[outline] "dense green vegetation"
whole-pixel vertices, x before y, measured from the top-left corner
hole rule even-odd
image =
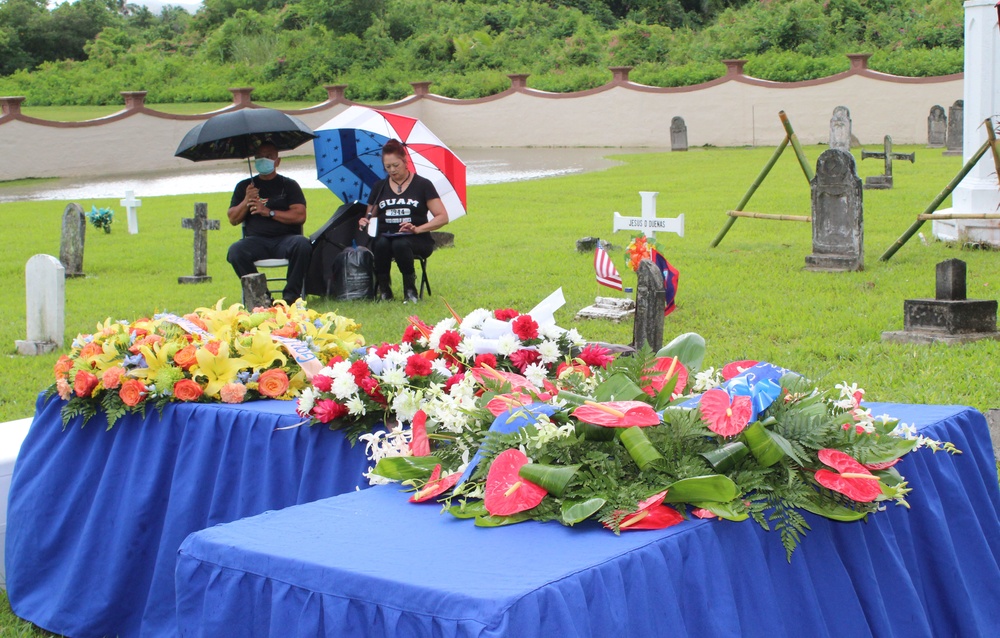
[[[608,66],[633,66],[633,81],[658,86],[682,86],[706,81],[724,74],[723,59],[747,59],[746,74],[768,80],[793,81],[826,76],[849,68],[844,53],[872,52],[871,68],[900,75],[927,76],[960,72],[963,64],[962,2],[955,0],[547,0],[207,0],[193,17],[178,7],[166,7],[159,15],[121,0],[78,0],[48,8],[45,0],[0,0],[0,95],[25,95],[28,106],[70,104],[120,104],[122,90],[147,90],[150,103],[228,101],[227,87],[254,85],[256,100],[324,100],[323,84],[347,83],[347,98],[370,103],[398,99],[413,92],[408,82],[432,81],[435,94],[469,99],[499,92],[509,87],[508,73],[529,73],[528,86],[560,93],[600,86],[612,78]]]

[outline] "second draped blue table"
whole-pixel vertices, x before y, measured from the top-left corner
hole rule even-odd
[[[985,419],[977,411],[960,407],[875,404],[872,409],[918,425],[925,436],[952,441],[965,453],[954,456],[922,450],[910,454],[899,467],[913,486],[909,509],[893,506],[864,522],[841,523],[806,515],[812,528],[788,564],[778,535],[750,522],[688,521],[664,530],[627,532],[618,537],[590,523],[567,529],[555,523],[532,522],[486,530],[441,514],[435,504],[411,505],[396,485],[377,488],[265,514],[192,534],[182,545],[177,565],[178,623],[181,637],[345,637],[654,636],[740,636],[881,637],[992,636],[1000,634],[1000,488]]]
[[[188,534],[214,525],[368,486],[361,473],[368,467],[363,444],[352,448],[342,434],[320,427],[289,427],[301,422],[290,401],[259,401],[238,405],[212,404],[171,404],[159,415],[151,408],[144,419],[136,415],[125,416],[109,432],[101,414],[82,428],[77,418],[63,429],[59,412],[64,403],[56,398],[46,403],[39,399],[35,418],[16,462],[9,497],[6,557],[8,595],[15,614],[46,629],[75,638],[114,636],[168,637],[176,635],[174,577],[177,549]]]

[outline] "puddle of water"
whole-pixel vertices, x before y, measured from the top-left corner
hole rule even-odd
[[[237,182],[250,174],[245,162],[234,160],[231,165],[200,165],[192,162],[191,168],[153,173],[117,176],[101,179],[78,177],[9,186],[0,185],[0,202],[103,199],[124,197],[126,191],[133,190],[135,197],[230,192]],[[478,148],[455,150],[467,166],[467,185],[479,185],[531,180],[606,169],[617,163],[605,158],[609,155],[660,152],[667,149],[640,148]],[[304,188],[326,188],[317,178],[312,157],[290,157],[283,160],[280,172],[296,180]]]

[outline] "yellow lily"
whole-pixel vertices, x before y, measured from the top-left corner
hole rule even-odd
[[[180,344],[176,342],[156,343],[152,349],[148,346],[141,346],[140,351],[146,361],[147,367],[134,369],[130,372],[130,376],[145,379],[155,378],[159,371],[164,368],[169,368],[173,367],[173,356],[180,348]]]
[[[268,331],[262,329],[254,332],[249,345],[243,345],[246,339],[237,339],[234,344],[237,351],[243,360],[255,370],[264,370],[271,367],[274,361],[278,360],[283,368],[287,361],[287,357],[282,352],[279,345],[272,339]]]
[[[241,369],[251,367],[245,359],[230,357],[228,344],[222,343],[219,349],[219,354],[215,355],[205,347],[198,348],[195,354],[198,364],[190,369],[196,381],[202,378],[207,382],[203,392],[210,397],[217,397],[223,386],[236,380],[237,375]]]
[[[227,308],[223,309],[223,305],[224,299],[220,299],[214,308],[198,308],[196,311],[205,323],[209,331],[224,341],[226,340],[223,332],[227,331],[231,334],[233,326],[236,326],[240,318],[247,314],[242,305],[237,303],[231,305]]]

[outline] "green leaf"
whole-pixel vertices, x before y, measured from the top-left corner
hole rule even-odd
[[[466,519],[489,515],[482,500],[476,500],[474,501],[466,501],[458,505],[454,505],[448,508],[448,512],[453,516],[460,519]]]
[[[725,473],[732,469],[737,463],[749,454],[750,450],[745,444],[739,441],[732,441],[718,448],[699,454],[706,459],[718,473]]]
[[[693,507],[707,510],[724,519],[739,522],[748,519],[749,515],[745,508],[741,507],[737,500],[726,503],[708,502],[690,503]]]
[[[782,459],[785,454],[772,437],[770,432],[759,422],[754,422],[744,429],[742,436],[758,463],[763,467],[770,467]]]
[[[677,357],[685,366],[692,375],[701,370],[706,350],[706,344],[705,339],[696,333],[686,333],[678,336],[656,353],[656,357]]]
[[[887,448],[879,450],[883,453],[869,455],[865,460],[866,463],[880,463],[892,461],[912,451],[917,443],[916,439],[908,439],[896,438],[888,445],[888,439],[884,440],[879,448]]]
[[[610,441],[614,439],[616,435],[616,429],[587,423],[580,421],[575,421],[574,425],[577,436],[582,436],[585,440],[598,442],[603,441]]]
[[[814,501],[808,501],[801,504],[801,508],[812,513],[832,520],[848,522],[859,520],[867,516],[867,512],[861,512],[850,509],[834,503],[818,503]]]
[[[557,399],[565,401],[569,406],[577,407],[584,404],[589,399],[587,397],[561,389],[557,394]]]
[[[520,477],[542,487],[552,495],[560,498],[565,491],[570,481],[581,465],[557,466],[532,463],[528,463],[520,468],[518,473]]]
[[[475,517],[475,526],[480,527],[497,527],[519,523],[531,519],[530,515],[523,513],[519,513],[508,516],[497,516],[487,515]]]
[[[605,498],[594,497],[585,500],[567,501],[563,502],[561,508],[561,516],[562,520],[565,524],[572,525],[583,521],[597,513],[606,503]]]
[[[796,453],[787,439],[777,433],[768,431],[768,433],[771,438],[779,447],[783,452],[799,465],[803,466],[807,466],[807,461],[803,459]]]
[[[648,398],[648,395],[627,376],[621,373],[616,373],[607,378],[596,388],[595,393],[594,400],[599,402],[612,401],[624,401]]]
[[[645,469],[652,463],[663,458],[640,427],[632,426],[620,432],[620,439],[629,454],[639,467],[641,469]]]
[[[728,503],[736,498],[739,493],[737,486],[732,480],[725,476],[719,475],[707,475],[682,479],[667,487],[667,494],[663,502],[675,503],[710,502]]]
[[[416,457],[409,456],[405,457],[389,457],[380,459],[372,473],[393,480],[427,479],[436,465],[442,463],[437,457],[431,456]]]

